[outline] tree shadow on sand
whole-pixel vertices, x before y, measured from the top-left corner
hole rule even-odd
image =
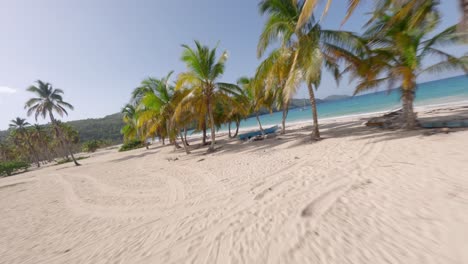
[[[414,130],[396,129],[391,130],[372,127],[368,127],[364,124],[371,118],[362,118],[352,121],[329,123],[320,125],[322,140],[316,141],[311,139],[312,125],[304,125],[294,129],[290,129],[283,135],[278,134],[274,137],[252,142],[224,138],[217,140],[217,150],[210,155],[216,155],[226,153],[245,153],[254,152],[271,151],[275,148],[284,145],[285,148],[294,148],[302,146],[306,144],[316,144],[328,139],[335,138],[349,138],[349,140],[370,140],[374,142],[388,141],[413,137],[425,137],[445,132],[438,129],[426,129],[422,128]],[[454,120],[462,118],[468,118],[468,109],[458,109],[462,111],[456,111],[440,116],[423,117],[418,119],[421,122],[440,120]],[[205,147],[199,147],[191,151],[193,156],[203,156],[207,155]],[[466,131],[468,128],[449,129],[449,133],[455,133],[459,131]],[[438,110],[431,110],[431,114],[437,113]],[[452,109],[441,109],[444,110],[454,110]]]

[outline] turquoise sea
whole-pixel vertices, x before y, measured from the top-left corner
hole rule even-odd
[[[356,96],[341,100],[325,102],[318,104],[318,114],[320,119],[346,116],[385,111],[395,109],[401,107],[400,97],[400,93],[397,88],[389,92],[385,91]],[[442,104],[464,101],[468,101],[468,76],[463,75],[456,77],[429,82],[419,84],[417,90],[416,94],[415,107],[422,106]],[[287,119],[287,123],[306,121],[311,121],[312,117],[310,107],[301,111],[301,109],[290,109]],[[282,112],[275,112],[277,113],[263,115],[260,117],[263,125],[266,127],[279,124],[281,123]],[[241,122],[241,128],[258,127],[257,122],[255,118],[250,118]],[[221,130],[227,130],[224,126]]]

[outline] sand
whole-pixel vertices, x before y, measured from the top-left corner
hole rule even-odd
[[[121,153],[114,149],[100,150],[81,162],[83,166],[75,167],[71,164],[53,166],[10,177],[0,179],[0,263],[340,263],[468,263],[468,130],[459,129],[447,134],[424,130],[412,131],[386,131],[362,126],[366,118],[357,117],[337,120],[328,120],[322,126],[324,141],[309,142],[310,124],[296,124],[288,129],[287,134],[261,141],[244,143],[222,137],[218,144],[218,152],[205,155],[205,148],[194,150],[190,156],[170,146],[153,145],[149,150],[142,149]],[[468,108],[425,110],[424,117],[468,115]]]

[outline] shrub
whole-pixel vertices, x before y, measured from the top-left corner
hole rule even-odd
[[[100,148],[102,144],[103,143],[97,140],[90,140],[92,141],[88,141],[84,143],[83,143],[82,147],[82,151],[87,152],[94,152],[99,148]]]
[[[125,143],[121,146],[119,150],[120,152],[125,151],[131,150],[139,148],[145,147],[145,143],[143,141],[139,140],[132,140]]]
[[[8,161],[6,162],[0,162],[0,176],[5,175],[9,176],[13,173],[20,170],[24,170],[26,171],[29,167],[30,166],[29,163],[22,161]]]

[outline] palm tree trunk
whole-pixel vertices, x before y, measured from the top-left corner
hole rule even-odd
[[[416,127],[416,116],[414,112],[414,103],[413,105],[414,99],[414,90],[403,90],[402,96],[403,108],[403,115],[406,129],[415,129]]]
[[[206,145],[207,132],[206,117],[203,121],[202,126],[203,135],[202,138],[202,145]]]
[[[233,138],[231,132],[231,120],[229,120],[228,125],[228,134],[229,138]]]
[[[208,101],[208,112],[210,121],[211,143],[209,149],[209,151],[214,151],[215,149],[215,125],[213,111],[211,102]]]
[[[40,167],[40,163],[38,155],[35,149],[31,143],[28,138],[26,140],[29,147],[34,160],[35,160],[36,163],[38,168]]]
[[[255,113],[256,117],[260,130],[263,136],[265,134],[260,120],[258,111]]]
[[[188,128],[184,127],[184,140],[187,146],[189,146],[189,144],[187,140],[187,129]]]
[[[239,130],[240,125],[240,121],[238,120],[236,120],[236,129],[235,133],[233,137],[237,137]]]
[[[285,124],[288,113],[288,102],[283,102],[282,109],[282,127],[281,134],[285,134],[286,132]]]
[[[185,138],[184,140],[184,134],[183,136],[182,131],[180,134],[181,140],[183,144],[184,149],[187,155],[190,154],[190,150],[189,152],[188,147],[186,140]],[[185,127],[184,130],[186,130]]]
[[[317,140],[320,139],[320,135],[319,128],[318,119],[317,106],[314,91],[312,83],[308,83],[308,88],[311,106],[313,118],[313,129],[312,138],[313,140]]]
[[[52,125],[53,125],[56,132],[57,137],[58,137],[61,144],[64,147],[71,157],[73,161],[76,166],[80,166],[81,164],[78,163],[73,154],[70,147],[68,145],[65,141],[56,121],[51,111],[49,114],[51,121]]]

